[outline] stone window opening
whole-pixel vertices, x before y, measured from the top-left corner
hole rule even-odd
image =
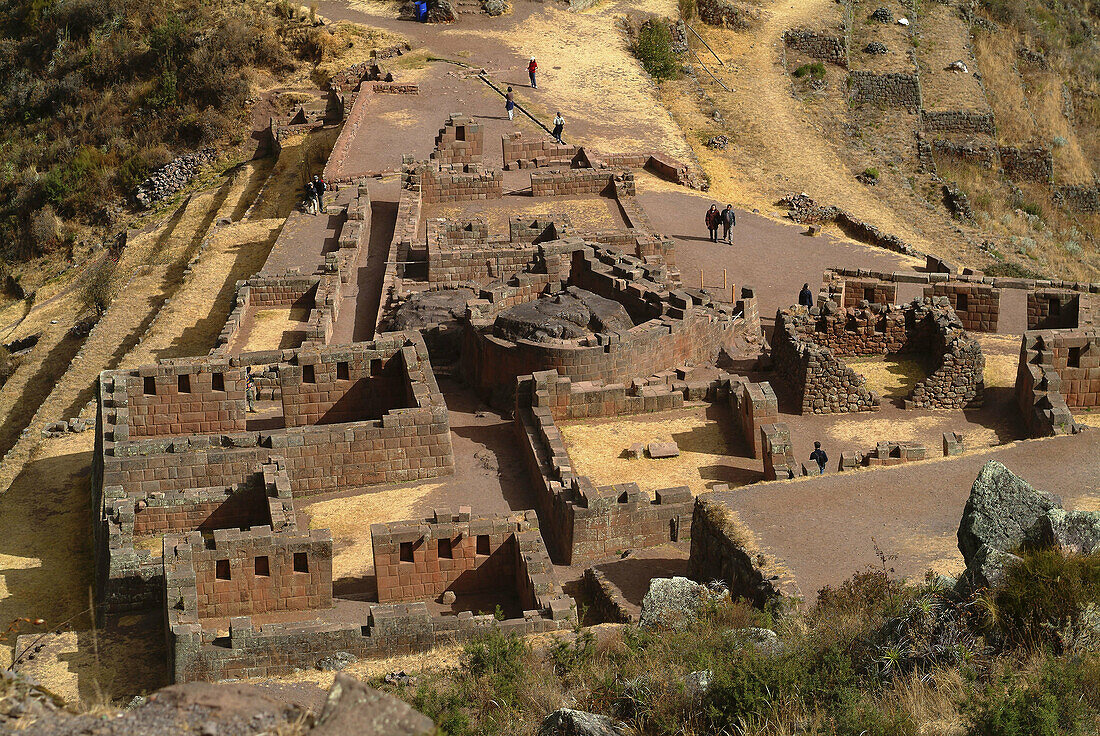
[[[1082,353],[1082,347],[1070,347],[1068,352],[1067,363],[1067,368],[1080,368],[1080,361]]]
[[[871,303],[875,303],[875,289],[872,287],[864,287],[864,294],[863,299]]]
[[[1052,316],[1061,316],[1061,309],[1062,305],[1060,299],[1054,298],[1049,301],[1049,314]]]
[[[268,556],[259,556],[255,558],[255,576],[270,577],[270,562]]]
[[[414,561],[413,542],[400,542],[400,556],[399,558],[401,562],[408,562],[410,563]]]
[[[224,374],[220,372],[216,372],[212,374],[212,390],[217,391],[224,392],[225,390]]]
[[[453,552],[452,541],[449,539],[439,539],[437,548],[438,552],[438,559],[453,559]]]
[[[465,126],[455,126],[455,141],[466,141],[466,131]]]
[[[476,538],[476,554],[482,556],[489,556],[491,548],[489,535],[478,535]]]
[[[190,378],[190,374],[181,374],[177,376],[177,391],[182,394],[191,392]]]
[[[293,568],[294,572],[305,573],[309,572],[308,558],[306,552],[295,552],[293,555]]]
[[[146,395],[156,395],[156,384],[155,377],[150,376],[148,377],[144,377],[143,382],[143,393]]]
[[[311,384],[316,382],[315,377],[315,369],[312,364],[302,365],[303,378],[302,379],[303,383],[309,383]]]
[[[222,559],[220,560],[216,560],[215,565],[215,578],[221,580],[230,580],[231,576],[230,561],[227,559]]]
[[[969,307],[968,302],[968,295],[960,292],[957,296],[955,309],[960,312],[964,312],[968,311]]]
[[[336,374],[337,380],[350,380],[350,367],[348,362],[344,361],[339,361],[336,366]]]
[[[384,364],[381,358],[371,359],[370,366],[370,373],[372,377],[382,376],[384,369]]]

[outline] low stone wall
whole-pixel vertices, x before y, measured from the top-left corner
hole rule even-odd
[[[1032,330],[1063,329],[1078,327],[1082,295],[1078,292],[1061,289],[1041,289],[1027,293],[1027,329]]]
[[[962,110],[933,111],[922,110],[920,114],[922,130],[929,133],[944,133],[968,135],[978,135],[994,137],[996,133],[993,112],[978,112]]]
[[[760,9],[752,5],[726,0],[697,0],[697,9],[700,20],[709,25],[738,30],[744,30],[753,26],[761,17]]]
[[[571,170],[539,173],[532,172],[531,183],[532,196],[541,197],[564,196],[568,197],[589,194],[619,193],[626,195],[634,195],[634,174],[628,171],[615,172],[597,169],[575,169]]]
[[[837,470],[841,472],[855,469],[859,467],[890,466],[926,459],[926,448],[920,444],[908,442],[878,442],[875,447],[867,451],[847,452],[843,453],[838,464]]]
[[[1100,212],[1100,185],[1060,185],[1055,187],[1054,194],[1054,199],[1069,208],[1081,213],[1088,214]]]
[[[998,148],[991,138],[988,142],[973,140],[959,142],[941,139],[932,141],[932,149],[937,155],[955,158],[974,163],[986,169],[992,168],[998,160]]]
[[[404,186],[419,186],[422,203],[446,203],[481,200],[500,199],[503,195],[503,179],[501,170],[488,168],[478,164],[448,164],[440,165],[433,162],[416,164],[405,169]]]
[[[729,394],[730,407],[735,419],[739,422],[743,437],[749,445],[751,458],[761,458],[763,454],[763,441],[760,429],[762,425],[778,422],[778,400],[769,382],[752,382],[738,376],[730,379]]]
[[[562,145],[547,137],[536,140],[525,140],[522,133],[518,131],[502,136],[502,151],[505,170],[532,168],[554,165],[571,164],[577,156],[579,148],[576,146]]]
[[[759,432],[762,450],[763,474],[765,480],[789,479],[802,475],[801,468],[794,457],[789,427],[786,423],[777,422],[761,425]]]
[[[924,288],[924,298],[943,297],[948,299],[952,308],[967,331],[996,333],[999,319],[1001,290],[988,285],[963,282],[937,282]]]
[[[872,72],[854,70],[849,73],[848,84],[849,101],[853,104],[872,104],[888,108],[900,108],[915,111],[921,109],[921,94],[918,76],[914,74],[897,73],[877,74]]]
[[[824,60],[844,68],[848,68],[848,50],[845,35],[832,35],[819,31],[801,28],[786,30],[783,37],[786,47],[810,57]]]
[[[704,584],[716,580],[725,584],[734,599],[744,598],[760,608],[779,596],[779,592],[772,583],[770,570],[762,570],[754,562],[755,553],[750,546],[751,542],[737,526],[729,509],[713,494],[705,494],[696,498],[692,515],[692,539],[688,567],[688,576]]]
[[[484,151],[484,133],[480,123],[475,122],[472,117],[460,114],[451,114],[435,138],[435,149],[430,156],[431,160],[443,166],[462,164],[481,163]]]
[[[1043,182],[1053,182],[1053,159],[1052,152],[1048,149],[1038,147],[1026,149],[1001,146],[999,150],[1002,169],[1007,177],[1014,180],[1023,180]]]

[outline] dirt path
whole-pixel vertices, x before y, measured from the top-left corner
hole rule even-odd
[[[855,572],[877,562],[876,547],[895,558],[888,563],[900,574],[918,579],[928,568],[955,575],[963,568],[955,534],[969,491],[981,467],[992,458],[998,460],[1038,488],[1061,495],[1067,508],[1093,510],[1100,504],[1100,467],[1078,459],[1094,457],[1100,447],[1100,433],[1086,432],[1078,435],[1025,441],[956,458],[933,460],[880,469],[827,474],[821,477],[758,484],[716,495],[728,503],[755,536],[759,550],[775,557],[789,573],[788,584],[799,594],[812,601],[823,585],[837,585]]]

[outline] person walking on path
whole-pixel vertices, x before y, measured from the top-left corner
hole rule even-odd
[[[327,186],[322,177],[318,176],[314,176],[314,187],[316,191],[317,209],[316,214],[321,215],[324,209],[323,199]]]
[[[305,186],[306,196],[305,206],[307,214],[316,214],[315,210],[316,200],[316,188],[313,180],[308,180]]]
[[[736,216],[731,204],[727,204],[726,208],[721,212],[721,222],[723,229],[723,241],[732,245],[731,229],[736,225]]]
[[[509,121],[514,120],[514,111],[515,105],[513,88],[509,86],[505,95],[506,103],[505,105]]]
[[[811,309],[814,305],[813,295],[809,288],[808,283],[805,283],[799,294],[798,300],[798,304]]]
[[[816,462],[819,468],[819,475],[824,474],[826,465],[828,458],[819,441],[814,441],[814,450],[810,456],[810,460]]]
[[[248,412],[253,413],[256,411],[255,404],[257,396],[256,389],[252,374],[250,368],[246,368],[245,384],[246,390],[246,397]]]
[[[538,67],[535,57],[532,56],[528,65],[527,70],[529,74],[532,89],[537,89],[536,74]]]
[[[712,204],[705,217],[705,222],[709,232],[711,242],[718,242],[718,230],[721,218],[721,213],[718,209],[716,204]]]
[[[553,121],[553,135],[557,144],[563,144],[562,135],[564,127],[565,121],[560,111],[558,111]]]

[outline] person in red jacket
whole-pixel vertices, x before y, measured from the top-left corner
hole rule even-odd
[[[536,78],[536,73],[538,66],[535,57],[531,57],[530,61],[527,68],[529,75],[532,88],[537,89]]]

